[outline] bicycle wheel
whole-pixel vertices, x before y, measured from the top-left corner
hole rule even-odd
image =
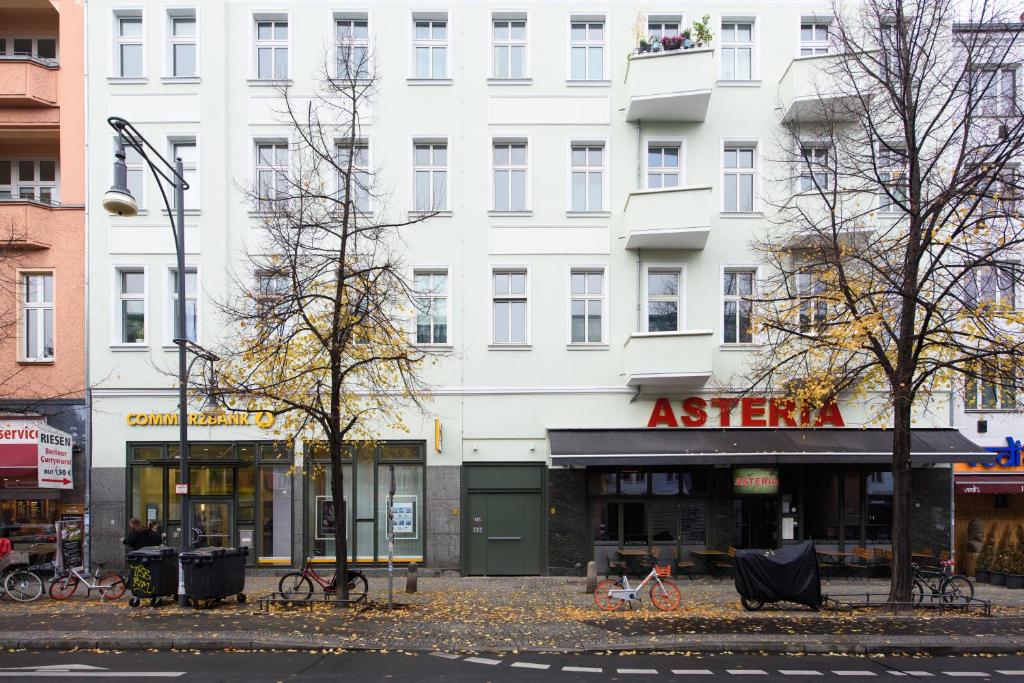
[[[126,590],[126,583],[123,577],[116,573],[111,572],[105,575],[99,580],[98,585],[102,587],[100,591],[101,597],[106,600],[116,600],[123,596]]]
[[[311,597],[313,590],[312,583],[309,578],[300,572],[294,572],[284,575],[279,582],[278,588],[280,593],[286,597],[298,600],[307,600]]]
[[[43,581],[38,575],[25,569],[19,569],[7,574],[4,583],[4,590],[13,599],[22,602],[36,601],[43,593]]]
[[[914,580],[911,595],[911,602],[917,604],[923,604],[926,593],[925,586],[919,580]],[[932,595],[930,589],[927,592],[928,595]]]
[[[651,600],[655,607],[661,611],[672,611],[678,608],[681,603],[681,592],[674,582],[666,580],[662,580],[660,585],[657,583],[652,584],[649,594]]]
[[[610,595],[610,591],[615,590],[622,589],[622,585],[620,581],[608,579],[597,584],[593,596],[596,606],[603,611],[614,611],[619,609],[625,605],[625,600]]]
[[[350,573],[348,582],[349,600],[355,602],[365,601],[368,591],[368,582],[365,576],[361,573]]]
[[[52,599],[59,601],[66,600],[75,594],[79,582],[77,578],[69,575],[67,576],[54,578],[49,587],[49,594]]]
[[[968,603],[974,597],[974,587],[970,580],[961,575],[955,575],[946,579],[942,585],[941,594],[942,601],[948,604],[958,602]]]

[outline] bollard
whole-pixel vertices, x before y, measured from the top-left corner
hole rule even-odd
[[[412,594],[417,592],[417,583],[418,567],[416,562],[410,562],[407,569],[406,593]]]
[[[586,592],[589,594],[593,594],[596,588],[597,582],[597,574],[596,561],[592,560],[587,563],[587,569]]]

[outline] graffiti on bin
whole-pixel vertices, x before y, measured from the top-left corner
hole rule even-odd
[[[131,579],[131,588],[133,593],[146,594],[151,594],[156,592],[152,584],[152,575],[149,569],[139,564],[134,566]]]

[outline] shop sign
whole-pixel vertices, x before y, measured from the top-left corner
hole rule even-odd
[[[1019,474],[1024,473],[1024,466],[1022,466],[1022,442],[1011,437],[1006,437],[1006,446],[985,447],[985,450],[993,453],[997,456],[993,463],[957,463],[954,471],[961,472],[997,474]]]
[[[735,426],[746,427],[845,427],[844,421],[837,403],[833,401],[816,408],[788,399],[751,396],[739,398],[716,397],[708,399],[697,396],[684,398],[679,405],[681,409],[678,414],[669,398],[656,399],[647,427],[694,428],[712,426],[729,427]]]
[[[23,476],[31,476],[32,469],[36,471],[36,486],[42,488],[73,489],[72,460],[73,440],[71,436],[38,421],[14,421],[0,422],[0,464],[4,469],[23,470]]]
[[[188,426],[254,426],[267,430],[275,425],[275,415],[269,411],[229,412],[212,415],[201,413],[188,413]],[[176,426],[180,423],[177,411],[161,413],[149,412],[134,412],[126,414],[126,421],[128,425],[133,427],[154,426]]]
[[[778,471],[774,468],[735,468],[733,472],[733,495],[773,495],[778,493],[779,485]]]

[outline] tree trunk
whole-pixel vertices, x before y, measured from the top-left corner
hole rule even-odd
[[[340,605],[346,606],[349,598],[347,575],[347,518],[346,503],[344,497],[344,476],[342,468],[341,449],[341,443],[332,438],[329,445],[331,465],[331,494],[334,504],[335,516],[336,578],[336,599]]]
[[[890,602],[911,602],[912,577],[910,537],[911,491],[911,409],[912,401],[904,395],[896,395],[894,402],[894,425],[892,467],[893,481],[892,552],[893,553],[892,572],[889,598]]]

